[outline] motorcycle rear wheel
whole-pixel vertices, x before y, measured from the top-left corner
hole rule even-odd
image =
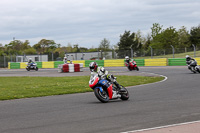
[[[103,103],[107,103],[109,101],[109,97],[107,93],[103,90],[103,92],[101,92],[99,88],[98,88],[94,90],[94,93],[98,100],[102,102]]]
[[[129,93],[127,89],[125,87],[122,86],[120,87],[124,87],[122,88],[126,91],[125,92],[121,94],[121,100],[128,100],[129,98]]]

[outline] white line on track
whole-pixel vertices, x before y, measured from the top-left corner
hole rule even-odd
[[[163,126],[151,128],[143,129],[135,130],[131,131],[121,132],[122,133],[132,133],[139,132],[152,130],[164,128],[172,127],[185,125],[190,124],[196,123],[200,122],[200,119],[199,121],[195,121],[182,123],[175,124]]]
[[[152,83],[145,84],[133,86],[126,87],[126,88],[135,87],[144,86],[154,84],[160,83],[165,81],[169,78],[166,76],[162,75],[153,73],[148,73],[153,75],[158,75],[162,77],[164,77],[164,79],[160,81]],[[140,72],[143,73],[147,73],[149,72]]]
[[[151,128],[143,129],[135,130],[131,131],[121,132],[122,133],[133,133],[145,131],[158,129],[170,127],[179,126],[183,125],[196,123],[200,122],[200,119],[199,121],[195,121],[182,123],[175,124],[163,126]],[[165,78],[164,80],[152,83],[150,83],[150,84],[154,84],[166,81],[168,78],[167,76],[166,78],[166,76],[153,73],[151,73],[149,74],[158,75]],[[144,84],[142,85],[133,86],[131,87],[136,87],[140,86],[149,85],[149,84]],[[145,73],[147,72],[143,72],[141,73]]]

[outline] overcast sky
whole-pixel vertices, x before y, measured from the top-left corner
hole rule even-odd
[[[129,30],[136,33],[139,29],[145,37],[149,33],[153,23],[158,23],[165,28],[172,26],[179,29],[184,25],[189,31],[191,27],[200,25],[200,0],[0,0],[0,41],[3,45],[7,44],[15,38],[17,40],[23,41],[28,40],[30,41],[30,45],[34,45],[42,39],[49,39],[61,44],[61,46],[67,46],[68,43],[75,44],[79,44],[79,47],[85,47],[89,48],[94,47],[98,47],[101,41],[105,38],[109,40],[111,45],[115,45],[119,40],[119,36],[124,33],[125,30]]]

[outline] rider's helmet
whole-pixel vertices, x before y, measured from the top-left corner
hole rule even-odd
[[[28,62],[32,62],[32,58],[29,58]]]
[[[190,60],[192,58],[188,55],[186,55],[186,60]]]
[[[93,72],[93,71],[97,72],[98,64],[95,62],[91,62],[89,65],[90,71]]]
[[[64,60],[67,60],[67,57],[64,57]]]
[[[129,60],[129,56],[127,56],[126,55],[125,60]]]

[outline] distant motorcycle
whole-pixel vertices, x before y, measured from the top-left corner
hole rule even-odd
[[[112,74],[110,78],[112,80],[110,81],[103,79],[99,79],[101,78],[97,75],[99,74],[95,74],[91,76],[89,83],[90,88],[94,90],[94,93],[98,100],[102,102],[103,103],[105,103],[112,99],[116,99],[120,98],[122,100],[128,100],[129,98],[129,94],[127,89],[121,85],[119,86],[124,88],[125,92],[119,92],[119,88],[112,82],[116,82],[116,76],[115,78]]]
[[[28,71],[33,70],[38,71],[37,63],[32,63],[29,65],[28,66],[28,62],[27,65],[26,70]]]
[[[189,60],[191,61],[186,61],[187,66],[188,64],[188,69],[194,73],[198,73],[196,72],[200,73],[200,67],[198,66],[196,61],[194,60]]]
[[[139,71],[139,69],[136,63],[137,62],[133,60],[133,61],[128,63],[126,62],[125,61],[125,65],[130,71],[135,70]]]

